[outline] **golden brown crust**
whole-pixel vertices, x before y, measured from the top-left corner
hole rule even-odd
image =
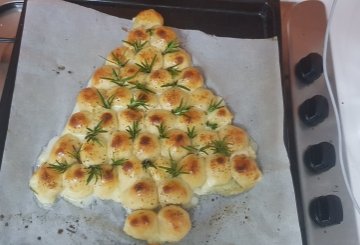
[[[149,75],[147,78],[147,83],[150,89],[159,94],[168,89],[168,87],[161,87],[168,84],[170,84],[173,80],[173,79],[170,73],[165,69],[160,69],[156,70],[153,70]]]
[[[177,117],[178,119],[178,128],[185,131],[189,128],[191,128],[195,127],[196,130],[203,128],[205,124],[206,120],[206,116],[204,112],[205,111],[200,110],[196,108],[190,108],[188,112],[187,112],[183,115]]]
[[[86,166],[97,165],[107,163],[108,158],[107,155],[107,144],[105,140],[99,137],[98,136],[97,141],[92,141],[84,142],[81,147],[80,154],[80,158],[82,163]]]
[[[135,139],[134,144],[134,152],[137,157],[141,160],[150,159],[154,159],[159,156],[160,150],[160,143],[157,136],[150,133],[149,133],[143,132],[145,133],[140,133],[138,137]]]
[[[109,65],[104,65],[96,70],[92,76],[90,80],[90,84],[94,87],[98,89],[110,89],[117,86],[115,83],[111,82],[110,78],[111,79],[115,79],[117,78],[113,75],[116,74],[120,74],[120,68]]]
[[[167,68],[176,66],[177,69],[182,70],[192,65],[191,56],[184,50],[182,49],[178,49],[180,50],[172,53],[168,53],[164,55],[164,68]]]
[[[131,97],[132,99],[132,94],[131,90],[125,87],[117,87],[108,91],[108,98],[112,96],[113,96],[112,107],[116,109],[125,109],[130,102]]]
[[[144,120],[144,128],[151,133],[156,134],[154,135],[159,135],[159,131],[158,126],[159,128],[162,124],[164,128],[165,126],[165,131],[167,131],[175,126],[176,121],[176,117],[169,111],[160,109],[156,109],[154,110],[150,110],[147,114]]]
[[[201,147],[204,147],[208,145],[212,142],[216,140],[218,140],[218,136],[217,131],[209,130],[198,130],[197,133],[196,137],[192,140],[193,145]]]
[[[125,109],[118,112],[119,130],[126,131],[127,128],[133,126],[133,123],[138,122],[140,126],[142,123],[143,118],[144,114],[142,111],[138,110],[129,109]]]
[[[82,134],[86,134],[87,132],[87,128],[90,128],[91,126],[92,118],[92,114],[86,111],[82,111],[72,114],[67,124],[67,128],[70,132],[75,133]]]
[[[211,155],[206,157],[205,160],[207,178],[206,183],[209,187],[214,186],[223,185],[230,181],[231,177],[231,169],[228,157],[218,154],[214,154],[216,155]]]
[[[158,186],[159,200],[159,201],[162,206],[166,205],[171,204],[185,205],[190,203],[192,196],[192,192],[188,185],[182,180],[178,178],[173,178],[169,179],[166,179],[160,182]]]
[[[162,108],[162,109],[169,110],[175,109],[177,107],[182,103],[186,105],[188,104],[188,99],[189,95],[187,92],[180,88],[170,88],[163,92],[159,97],[159,102]]]
[[[158,25],[162,25],[164,24],[164,20],[162,16],[157,12],[153,9],[150,9],[142,11],[132,20],[134,21],[133,26],[133,28],[142,27],[146,28],[150,28]]]
[[[122,66],[129,62],[129,61],[133,59],[134,55],[135,55],[133,50],[125,46],[121,46],[111,51],[108,55],[105,62],[106,65],[109,65],[117,67]]]
[[[233,152],[234,151],[241,150],[249,146],[249,139],[248,135],[244,129],[232,125],[228,125],[226,126],[225,126],[219,130],[219,134],[220,138],[226,138],[226,140],[229,144],[229,146]]]
[[[49,167],[51,166],[45,163],[40,166],[35,172],[31,178],[30,183],[30,187],[39,201],[44,204],[53,204],[62,190],[63,189],[62,184],[62,174]]]
[[[129,158],[132,154],[132,142],[129,136],[128,132],[122,131],[115,131],[111,134],[108,144],[109,142],[108,149],[110,158],[114,159]]]
[[[148,42],[150,38],[150,36],[148,32],[147,32],[145,28],[139,27],[140,28],[135,28],[129,31],[128,36],[126,41],[130,43],[138,42],[141,43]],[[126,43],[124,43],[125,46],[131,49],[133,48],[132,46]]]
[[[231,170],[232,176],[238,184],[244,188],[244,189],[248,189],[252,187],[261,179],[262,175],[257,165],[255,160],[245,155],[236,155],[231,158]]]
[[[159,210],[158,217],[160,236],[160,240],[165,242],[175,242],[179,241],[187,235],[191,228],[191,221],[189,215],[185,210],[180,207],[174,205],[170,205],[165,207]]]
[[[168,159],[170,154],[173,159],[177,160],[185,156],[188,152],[187,150],[182,147],[187,146],[191,144],[190,138],[188,136],[184,131],[177,129],[173,129],[168,131],[168,138],[162,139],[162,142],[161,153],[164,157],[168,157]]]
[[[88,177],[88,171],[84,165],[80,164],[74,164],[64,173],[63,178],[63,185],[64,189],[62,193],[62,196],[73,201],[80,201],[90,196],[93,192],[93,185],[95,181],[95,179],[88,183],[87,181]]]
[[[215,99],[215,97],[212,91],[208,89],[204,88],[199,88],[195,90],[190,94],[190,104],[202,110],[207,111],[211,101]]]
[[[161,53],[157,48],[149,46],[144,48],[135,55],[134,59],[134,63],[140,65],[146,64],[150,65],[153,64],[152,69],[152,71],[155,70],[162,68],[163,64],[163,57]]]
[[[77,105],[80,111],[92,111],[97,108],[101,108],[102,106],[101,100],[98,93],[96,89],[92,87],[89,87],[82,89],[79,93],[77,97]]]
[[[182,179],[193,189],[200,187],[203,185],[206,179],[206,175],[204,162],[203,158],[199,156],[194,154],[190,154],[182,159],[180,162],[180,167],[182,167],[182,171],[186,172],[188,174],[184,174],[180,175],[181,179]]]
[[[66,162],[70,164],[75,162],[78,160],[73,157],[71,153],[80,148],[81,144],[79,139],[73,135],[69,134],[65,134],[58,139],[54,145],[50,153],[48,161],[51,163],[55,163],[57,161],[62,163]]]
[[[113,194],[116,189],[117,189],[119,185],[118,174],[116,168],[115,168],[109,164],[103,164],[105,165],[101,165],[101,178],[97,180],[94,186],[94,195],[101,199],[107,200],[112,199]]]
[[[99,122],[101,121],[101,128],[109,133],[117,129],[118,127],[118,122],[116,112],[108,109],[109,110],[104,110],[97,113],[96,117],[96,121]]]
[[[152,179],[148,178],[149,179],[142,179],[137,181],[127,189],[124,193],[122,202],[125,208],[128,208],[133,210],[140,209],[152,209],[157,207],[158,205],[158,198],[157,189],[155,183]]]
[[[150,210],[138,210],[133,212],[126,218],[124,226],[124,232],[129,235],[137,239],[145,240],[149,242],[157,241],[158,239],[159,234],[158,227],[157,215],[154,211]]]
[[[220,108],[209,113],[208,114],[208,121],[212,123],[215,123],[219,126],[217,127],[221,127],[232,123],[233,115],[230,111],[225,105],[224,107]]]
[[[179,76],[178,83],[188,88],[192,91],[203,86],[204,82],[204,79],[201,73],[197,68],[193,67],[190,67],[183,69]]]
[[[150,44],[155,47],[162,51],[164,51],[170,42],[177,42],[177,37],[176,33],[172,28],[164,26],[158,26],[157,28],[156,26],[152,32],[152,34],[150,40]]]

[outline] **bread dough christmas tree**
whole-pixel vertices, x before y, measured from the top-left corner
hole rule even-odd
[[[256,162],[256,154],[247,133],[242,128],[232,125],[233,116],[223,99],[204,86],[204,77],[198,68],[192,66],[191,55],[182,48],[174,30],[164,25],[162,16],[154,10],[146,10],[139,13],[133,20],[133,27],[129,32],[127,38],[105,58],[105,64],[94,72],[87,87],[79,92],[74,112],[70,117],[63,133],[49,144],[47,150],[43,153],[38,166],[30,181],[30,187],[39,202],[44,206],[52,205],[60,196],[78,206],[84,206],[96,198],[118,202],[129,211],[123,230],[130,236],[152,243],[175,242],[184,238],[191,228],[191,222],[186,209],[196,204],[196,196],[210,194],[235,195],[250,189],[261,179],[261,173]]]

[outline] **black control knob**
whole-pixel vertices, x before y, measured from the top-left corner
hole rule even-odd
[[[296,64],[295,69],[295,73],[299,80],[306,84],[310,84],[321,76],[323,72],[322,56],[320,54],[316,53],[310,53],[310,54],[303,58]]]
[[[325,196],[321,196],[316,198],[311,201],[310,206],[310,215],[314,222],[318,225],[322,227],[338,224],[340,224],[343,220],[343,211],[341,199],[338,196],[334,195],[329,195]]]
[[[321,142],[321,143],[314,145],[309,146],[306,150],[304,154],[304,162],[308,169],[315,173],[319,173],[324,172],[335,166],[336,159],[336,155],[334,146],[330,143],[326,142]]]
[[[324,96],[318,95],[315,96],[305,101],[300,105],[299,110],[299,114],[300,118],[303,122],[305,124],[308,126],[314,126],[320,123],[325,120],[328,116],[329,112],[329,106],[327,100]]]

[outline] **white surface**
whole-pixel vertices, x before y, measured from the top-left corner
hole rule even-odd
[[[129,21],[108,16],[89,9],[58,1],[32,0],[28,4],[12,108],[0,179],[0,244],[134,244],[134,240],[128,237],[121,231],[125,212],[117,203],[100,201],[88,208],[82,209],[73,206],[62,200],[51,210],[45,210],[38,207],[28,186],[29,179],[32,173],[32,167],[43,147],[53,137],[60,134],[74,106],[76,94],[84,87],[93,70],[104,62],[98,55],[104,56],[124,39],[126,34],[121,27],[129,27]],[[194,227],[181,244],[253,244],[301,244],[300,234],[288,161],[283,143],[283,111],[277,39],[251,40],[213,37],[198,31],[178,31],[186,49],[192,54],[194,63],[202,68],[206,78],[206,83],[227,101],[235,115],[235,122],[244,126],[259,145],[259,161],[265,177],[251,192],[234,197],[226,198],[213,196],[201,197],[199,206],[190,211]],[[61,65],[66,66],[65,71],[57,68]],[[63,232],[58,234],[61,228]]]

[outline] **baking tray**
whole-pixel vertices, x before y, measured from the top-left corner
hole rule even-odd
[[[258,39],[279,36],[280,31],[279,4],[279,0],[255,0],[251,1],[237,0],[186,0],[172,1],[150,0],[105,0],[101,1],[85,0],[67,0],[70,2],[94,9],[110,15],[130,19],[142,9],[151,8],[161,11],[166,21],[167,25],[179,28],[200,30],[213,35],[230,37]],[[21,17],[20,18],[18,30],[11,60],[4,87],[3,94],[0,101],[0,169],[1,166],[7,131],[11,107],[12,97],[15,84],[16,73],[21,41],[25,13],[27,0],[25,0]]]

